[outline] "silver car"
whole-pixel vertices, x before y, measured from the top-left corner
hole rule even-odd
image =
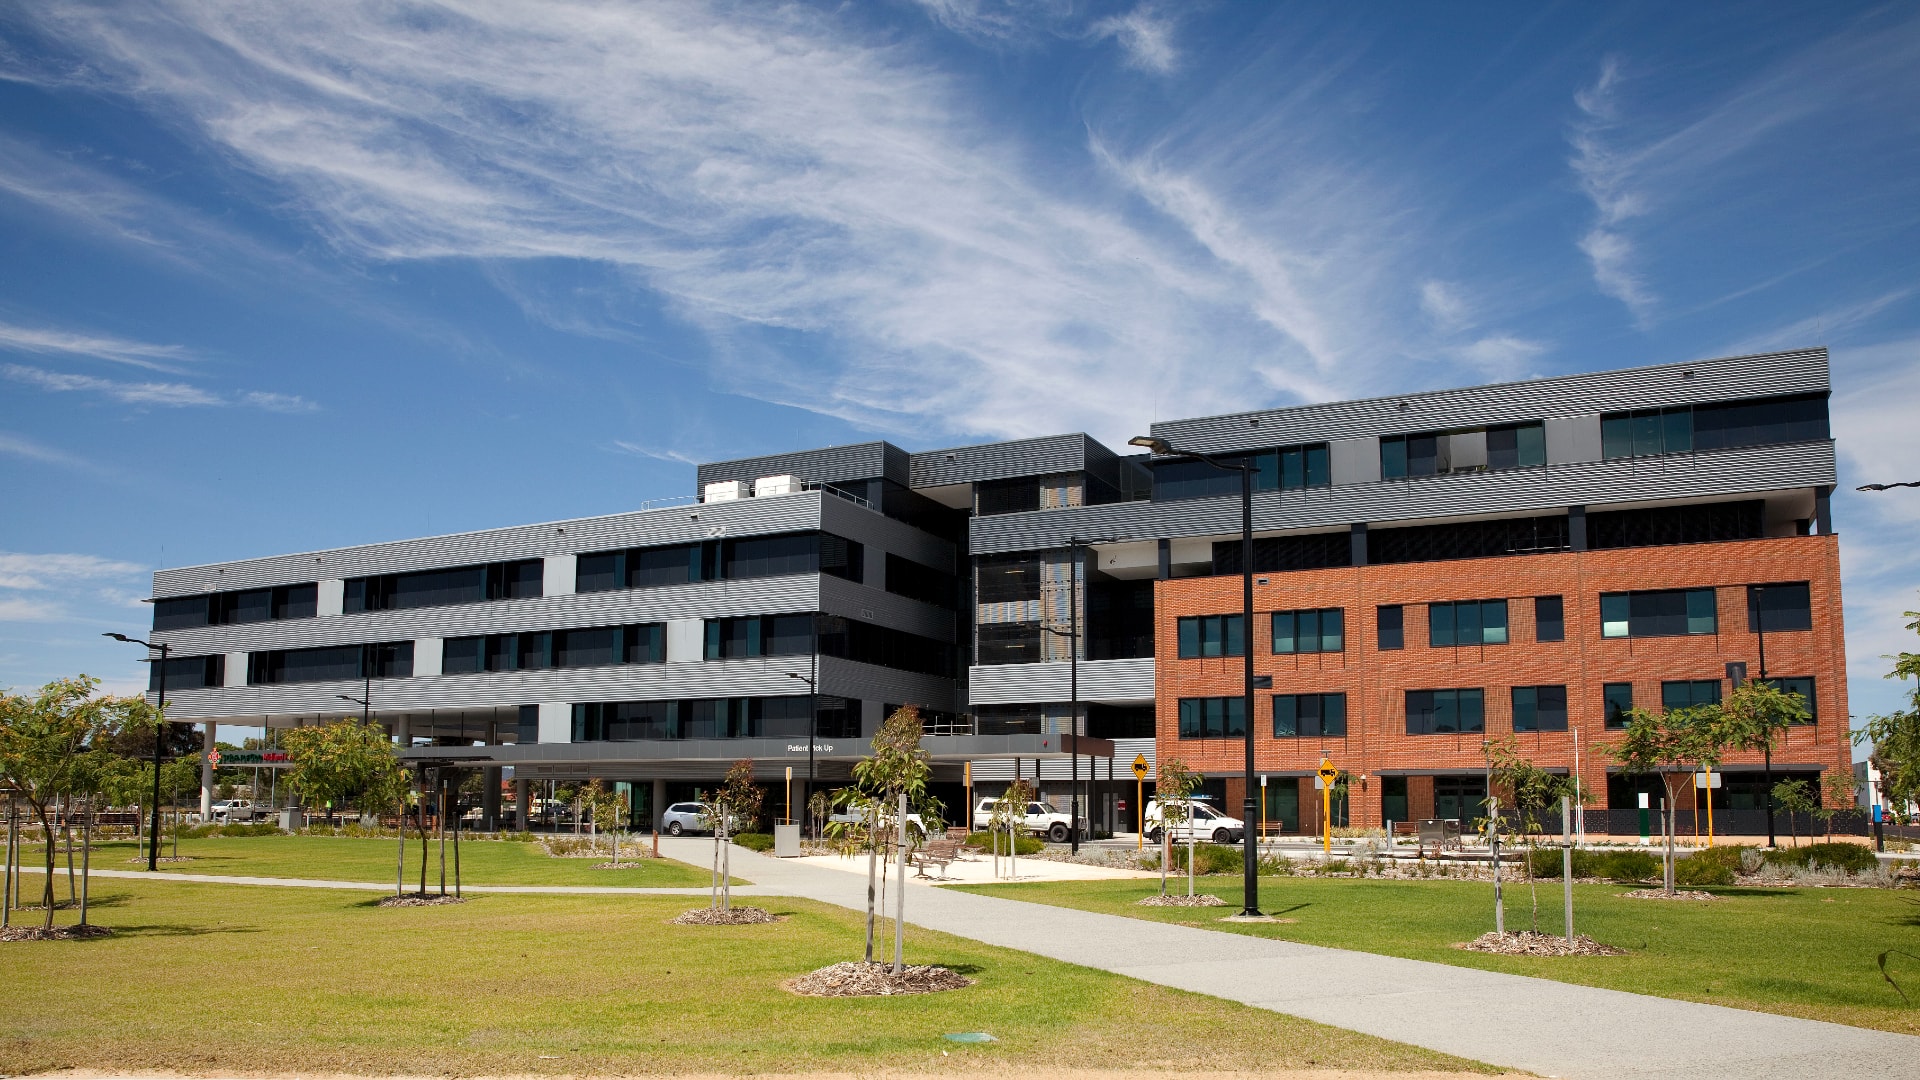
[[[711,833],[711,806],[698,802],[681,802],[670,805],[662,815],[661,828],[667,835],[678,836],[688,833]],[[729,831],[737,831],[738,821],[729,819],[729,825],[735,827]]]

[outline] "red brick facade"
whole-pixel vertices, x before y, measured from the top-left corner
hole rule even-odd
[[[1722,543],[1256,574],[1253,643],[1256,672],[1273,677],[1273,689],[1256,691],[1256,763],[1271,783],[1308,774],[1325,756],[1360,779],[1350,794],[1351,824],[1377,826],[1381,823],[1380,771],[1478,769],[1485,763],[1481,743],[1511,735],[1511,686],[1566,685],[1570,731],[1518,734],[1520,746],[1545,768],[1572,768],[1577,731],[1581,774],[1604,806],[1608,763],[1600,747],[1619,734],[1604,729],[1602,685],[1631,681],[1637,706],[1658,708],[1663,680],[1724,678],[1726,662],[1743,661],[1758,674],[1756,635],[1748,630],[1746,584],[1809,581],[1813,629],[1765,635],[1769,677],[1814,677],[1816,724],[1792,729],[1773,755],[1776,764],[1851,769],[1837,537],[1818,535]],[[1179,699],[1242,694],[1242,658],[1178,659],[1177,618],[1239,612],[1241,577],[1232,575],[1160,581],[1156,591],[1157,752],[1213,777],[1228,776],[1226,808],[1237,815],[1242,799],[1242,739],[1183,739],[1178,736]],[[1602,639],[1598,596],[1611,591],[1718,587],[1718,634],[1681,637]],[[1509,644],[1434,648],[1428,644],[1427,603],[1509,598]],[[1406,735],[1405,690],[1477,688],[1485,690],[1485,733]],[[1343,691],[1347,696],[1347,737],[1277,739],[1272,735],[1273,694]],[[1345,650],[1340,653],[1273,655],[1269,612],[1314,608],[1345,609]],[[1565,641],[1536,642],[1532,596],[1564,597]],[[1377,649],[1376,607],[1405,606],[1405,648]],[[1407,783],[1411,818],[1432,815],[1433,779],[1415,775]],[[1303,828],[1319,820],[1319,799],[1306,782],[1298,798]],[[1758,763],[1758,753],[1730,756],[1729,764]]]

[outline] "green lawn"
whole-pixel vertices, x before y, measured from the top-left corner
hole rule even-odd
[[[259,1073],[324,1072],[421,1075],[624,1074],[904,1069],[951,1072],[1059,1067],[1271,1070],[1330,1066],[1403,1070],[1489,1070],[1432,1052],[918,929],[909,931],[908,961],[945,963],[978,979],[977,986],[940,995],[865,999],[801,999],[780,987],[789,977],[860,954],[861,914],[803,901],[759,901],[790,918],[774,925],[723,928],[674,926],[666,920],[692,905],[682,896],[483,895],[455,907],[382,909],[370,896],[339,891],[196,884],[149,879],[96,881],[94,921],[118,928],[111,939],[0,944],[7,977],[0,980],[0,1075],[62,1069]],[[947,1042],[942,1034],[981,1031],[1000,1041],[977,1046]]]
[[[1223,909],[1140,908],[1135,900],[1158,890],[1156,880],[966,886],[969,891],[1129,916],[1752,1009],[1920,1035],[1920,1007],[1906,1005],[1878,973],[1874,957],[1890,947],[1920,954],[1920,900],[1911,892],[1868,889],[1713,889],[1726,899],[1715,902],[1648,901],[1622,897],[1629,886],[1593,884],[1575,886],[1575,929],[1630,953],[1619,957],[1529,958],[1466,952],[1449,947],[1494,929],[1490,883],[1287,877],[1261,880],[1261,903],[1265,913],[1299,921],[1279,924],[1231,924],[1217,921],[1239,907],[1242,886],[1237,878],[1201,878],[1198,890],[1217,894],[1233,906]],[[1510,930],[1530,928],[1528,888],[1510,882],[1505,886],[1506,924]],[[1540,883],[1540,930],[1561,933],[1560,882]],[[1920,1005],[1920,963],[1896,956],[1889,969]]]
[[[302,836],[182,838],[178,850],[193,861],[160,864],[161,873],[262,876],[394,883],[397,845],[393,839]],[[558,858],[546,855],[538,844],[507,841],[465,841],[460,845],[461,881],[473,885],[589,885],[635,887],[704,887],[710,883],[710,870],[667,859],[643,859],[631,868],[595,870],[595,864],[606,859]],[[128,840],[95,845],[94,866],[104,869],[144,869],[143,850]],[[409,889],[418,888],[421,855],[418,839],[410,836],[407,844]],[[440,849],[429,842],[428,887],[437,890]],[[33,866],[44,858],[42,845],[29,845],[26,863]],[[453,875],[452,844],[448,845],[447,863],[450,889]],[[60,857],[63,897],[65,855]],[[163,845],[162,856],[171,854],[171,845]]]

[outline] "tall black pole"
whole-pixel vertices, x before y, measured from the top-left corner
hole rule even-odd
[[[803,819],[811,823],[811,790],[815,782],[815,743],[817,739],[817,721],[819,704],[818,679],[819,639],[818,624],[819,612],[815,611],[810,614],[811,646],[810,664],[811,676],[808,681],[809,691],[808,774],[803,790]]]
[[[1241,540],[1244,673],[1244,699],[1243,848],[1244,906],[1241,917],[1259,917],[1257,839],[1253,825],[1257,818],[1257,806],[1254,793],[1255,755],[1255,706],[1253,564],[1252,490],[1254,464],[1250,459],[1240,463],[1241,485],[1242,536]]]
[[[158,713],[153,759],[153,783],[149,835],[148,870],[157,873],[157,866],[160,825],[161,770],[164,747],[166,690],[169,644],[163,643],[157,647],[161,655],[158,685]]]
[[[1069,594],[1070,616],[1070,744],[1072,767],[1070,790],[1070,831],[1072,852],[1077,855],[1080,841],[1078,808],[1074,805],[1081,796],[1080,786],[1078,744],[1079,725],[1077,681],[1077,664],[1080,650],[1079,627],[1080,586],[1079,563],[1082,550],[1074,539],[1070,544],[1070,589]]]
[[[1763,747],[1765,766],[1764,778],[1767,813],[1768,848],[1776,846],[1775,824],[1774,819],[1775,810],[1771,764],[1771,745],[1773,733],[1769,725]],[[1755,626],[1758,637],[1758,659],[1759,679],[1764,683],[1766,679],[1766,666],[1764,624],[1764,601],[1765,585],[1753,587]]]

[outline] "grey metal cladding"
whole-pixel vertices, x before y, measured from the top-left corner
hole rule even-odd
[[[789,495],[704,504],[422,538],[157,571],[154,576],[154,596],[163,597],[376,574],[440,568],[508,560],[697,541],[716,535],[740,536],[813,530],[820,527],[822,499],[833,498],[816,491]]]
[[[821,509],[821,528],[836,535],[874,547],[950,573],[954,571],[957,553],[953,544],[898,520],[837,497],[829,497]]]
[[[1830,390],[1827,349],[1815,348],[1573,375],[1534,380],[1154,423],[1152,432],[1183,450],[1221,452],[1363,436],[1406,433],[1682,404]]]
[[[1081,471],[1089,468],[1090,461],[1106,462],[1115,455],[1082,433],[1073,433],[967,446],[914,454],[912,458],[912,487],[923,487]],[[1113,476],[1101,477],[1113,483]]]
[[[736,581],[717,581],[505,601],[159,631],[150,639],[171,644],[178,655],[294,648],[560,629],[816,610],[824,575],[803,574]]]
[[[1070,701],[1071,674],[1068,662],[978,666],[969,669],[969,697],[972,704],[1056,703]],[[1080,662],[1078,666],[1079,695],[1082,702],[1141,702],[1155,699],[1155,664],[1152,658]]]
[[[702,491],[708,483],[738,480],[751,481],[765,476],[792,475],[810,483],[831,483],[884,478],[904,485],[908,483],[911,454],[882,440],[702,464],[697,467],[697,483]]]
[[[942,642],[953,643],[956,617],[953,612],[865,585],[829,576],[821,576],[820,610],[827,614],[849,618],[910,632]]]
[[[1255,528],[1264,531],[1489,514],[1549,511],[1570,506],[1682,498],[1698,498],[1835,484],[1835,444],[1821,441],[1646,458],[1578,462],[1527,469],[1414,478],[1361,485],[1256,494]],[[1101,535],[1118,538],[1183,537],[1238,533],[1238,497],[1080,507],[977,518],[970,523],[970,550],[976,555],[1063,547],[1071,536]]]
[[[372,687],[375,711],[495,708],[542,702],[582,702],[749,696],[796,696],[806,693],[805,683],[787,674],[809,675],[810,658],[799,656],[589,668],[460,674],[375,680]],[[343,706],[336,695],[360,692],[360,679],[279,685],[217,688],[169,692],[169,714],[177,719],[339,714]],[[951,681],[822,656],[819,675],[824,694],[919,704],[951,711],[955,693]]]

